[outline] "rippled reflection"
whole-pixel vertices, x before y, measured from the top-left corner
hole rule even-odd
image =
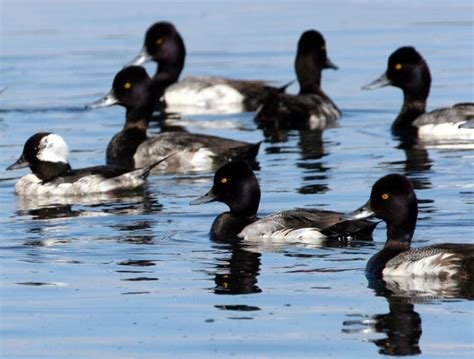
[[[259,274],[261,262],[261,254],[257,252],[250,252],[237,243],[237,244],[219,246],[218,248],[226,250],[221,257],[216,258],[213,271],[215,286],[213,290],[215,294],[225,294],[229,295],[259,293],[262,291],[257,284],[257,278]]]
[[[474,299],[474,284],[472,278],[462,279],[443,279],[435,277],[429,278],[398,277],[393,278],[369,280],[369,288],[373,289],[376,296],[385,297],[388,303],[389,313],[369,315],[363,314],[353,314],[347,315],[348,319],[343,322],[343,332],[347,334],[361,334],[363,338],[375,344],[379,349],[380,354],[396,356],[413,355],[421,354],[422,350],[419,344],[422,333],[422,318],[415,310],[415,303],[431,303],[439,300],[454,299]],[[384,334],[384,338],[374,339],[366,339],[365,337],[374,333]]]

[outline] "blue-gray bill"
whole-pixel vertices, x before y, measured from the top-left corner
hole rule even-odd
[[[101,98],[91,103],[85,105],[86,110],[87,109],[93,109],[97,108],[108,107],[114,105],[118,103],[118,99],[116,97],[113,92],[113,90],[110,91],[110,92],[105,95]]]
[[[20,155],[22,156],[14,163],[5,169],[7,170],[7,171],[19,169],[28,167],[31,164],[25,159],[24,155]]]
[[[362,90],[371,90],[387,86],[391,84],[390,80],[388,78],[385,73],[378,78],[372,82],[366,85],[362,86]]]
[[[212,189],[204,195],[195,199],[189,203],[191,204],[189,205],[196,205],[211,202],[216,200],[216,196],[212,190]]]
[[[368,218],[374,215],[374,211],[371,207],[370,200],[364,204],[364,205],[352,212],[343,215],[342,218],[346,220],[358,220]]]
[[[152,58],[148,52],[144,46],[137,55],[128,63],[123,67],[132,66],[140,66],[151,60]]]

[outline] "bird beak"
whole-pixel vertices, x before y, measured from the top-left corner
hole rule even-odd
[[[144,46],[139,53],[126,65],[123,67],[132,66],[140,66],[149,61],[153,59],[152,58],[150,54],[148,52]]]
[[[217,198],[215,194],[211,188],[206,194],[202,196],[197,198],[190,202],[190,205],[196,205],[211,202],[217,200]]]
[[[116,104],[120,101],[116,98],[113,92],[113,90],[110,91],[110,92],[101,98],[94,102],[90,103],[85,106],[86,109],[93,109],[97,108],[108,107]]]
[[[374,215],[374,211],[371,207],[370,200],[369,199],[364,205],[352,212],[343,215],[343,219],[348,220],[355,220],[364,219],[370,217]]]
[[[14,163],[5,169],[7,170],[7,171],[19,169],[28,167],[30,164],[25,158],[23,154],[22,154],[20,158]]]
[[[378,78],[372,82],[366,85],[362,86],[362,90],[371,90],[379,88],[390,85],[391,83],[386,74],[384,73]]]
[[[325,69],[330,69],[328,68],[336,70],[338,69],[338,66],[332,62],[328,57],[326,60],[326,62],[324,66]]]

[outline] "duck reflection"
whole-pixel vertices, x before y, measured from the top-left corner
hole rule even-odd
[[[257,252],[252,252],[247,250],[239,243],[220,245],[216,247],[225,251],[224,255],[216,259],[214,274],[214,283],[215,281],[214,293],[218,294],[233,295],[259,293],[262,291],[257,284],[257,278],[259,274],[261,262],[261,254]]]
[[[349,334],[357,334],[378,333],[385,334],[384,338],[368,340],[378,346],[380,354],[393,356],[416,355],[423,353],[419,344],[422,333],[422,318],[415,310],[415,303],[429,303],[437,300],[454,299],[474,299],[474,284],[472,279],[444,279],[435,277],[431,278],[398,278],[369,280],[369,288],[373,289],[377,296],[385,297],[388,303],[389,312],[370,316],[359,314],[348,315],[349,319],[343,322],[343,332]]]
[[[412,180],[415,189],[422,189],[431,188],[431,183],[428,175],[432,167],[433,162],[429,157],[428,151],[424,147],[417,139],[416,137],[410,136],[404,136],[402,137],[398,137],[399,141],[397,148],[404,152],[406,160],[399,163],[403,166],[404,174]]]
[[[289,150],[282,143],[287,142],[297,134],[299,138],[297,144],[300,154],[300,158],[295,165],[303,170],[303,184],[297,191],[302,194],[309,194],[324,193],[329,190],[328,181],[329,183],[329,171],[331,170],[322,159],[329,154],[324,145],[323,134],[323,130],[300,130],[297,132],[289,132],[286,130],[285,135],[278,138],[266,139],[273,144],[266,147],[266,154],[279,154]],[[279,136],[283,134],[283,132],[279,132]]]

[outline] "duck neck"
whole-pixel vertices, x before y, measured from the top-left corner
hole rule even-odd
[[[394,122],[392,128],[395,132],[399,132],[404,129],[412,127],[412,124],[414,120],[426,112],[426,98],[413,97],[412,95],[405,93],[404,96],[404,102],[400,112],[398,116]]]
[[[318,63],[317,57],[310,53],[303,54],[299,53],[295,61],[295,70],[300,87],[299,95],[306,94],[320,94],[324,92],[321,89],[321,84],[322,70]]]
[[[151,100],[145,102],[142,106],[131,107],[127,107],[126,112],[126,121],[124,126],[124,130],[132,128],[135,129],[140,129],[145,132],[146,132],[151,118],[153,113],[153,100],[149,99]]]
[[[403,216],[400,217],[397,221],[387,222],[387,241],[384,248],[396,249],[397,250],[404,251],[409,249],[411,244],[412,239],[416,226],[417,214],[418,212],[416,200],[410,204],[404,210]]]
[[[106,161],[108,165],[112,165],[130,168],[135,168],[134,155],[138,148],[147,138],[147,129],[153,110],[153,106],[148,105],[143,107],[127,108],[126,115],[126,121],[122,130],[113,137],[107,148],[106,157]]]
[[[184,43],[180,37],[176,42],[174,50],[169,53],[171,54],[168,58],[157,61],[157,69],[155,74],[152,80],[152,85],[158,99],[162,97],[166,88],[172,84],[177,82],[182,71],[184,66],[186,50],[185,51]]]
[[[404,96],[404,100],[403,105],[399,114],[392,126],[392,129],[400,129],[412,126],[414,120],[421,115],[425,113],[426,109],[426,104],[430,89],[431,83],[431,77],[429,69],[426,64],[414,70],[409,82],[401,86]]]
[[[32,168],[32,172],[40,179],[45,182],[53,181],[55,178],[69,174],[71,172],[71,168],[68,163],[58,162],[54,162],[42,161],[36,165]]]
[[[237,217],[246,218],[252,221],[256,220],[256,215],[258,210],[261,194],[257,179],[253,177],[243,182],[240,189],[240,194],[239,198],[233,199],[228,204],[232,214]]]

